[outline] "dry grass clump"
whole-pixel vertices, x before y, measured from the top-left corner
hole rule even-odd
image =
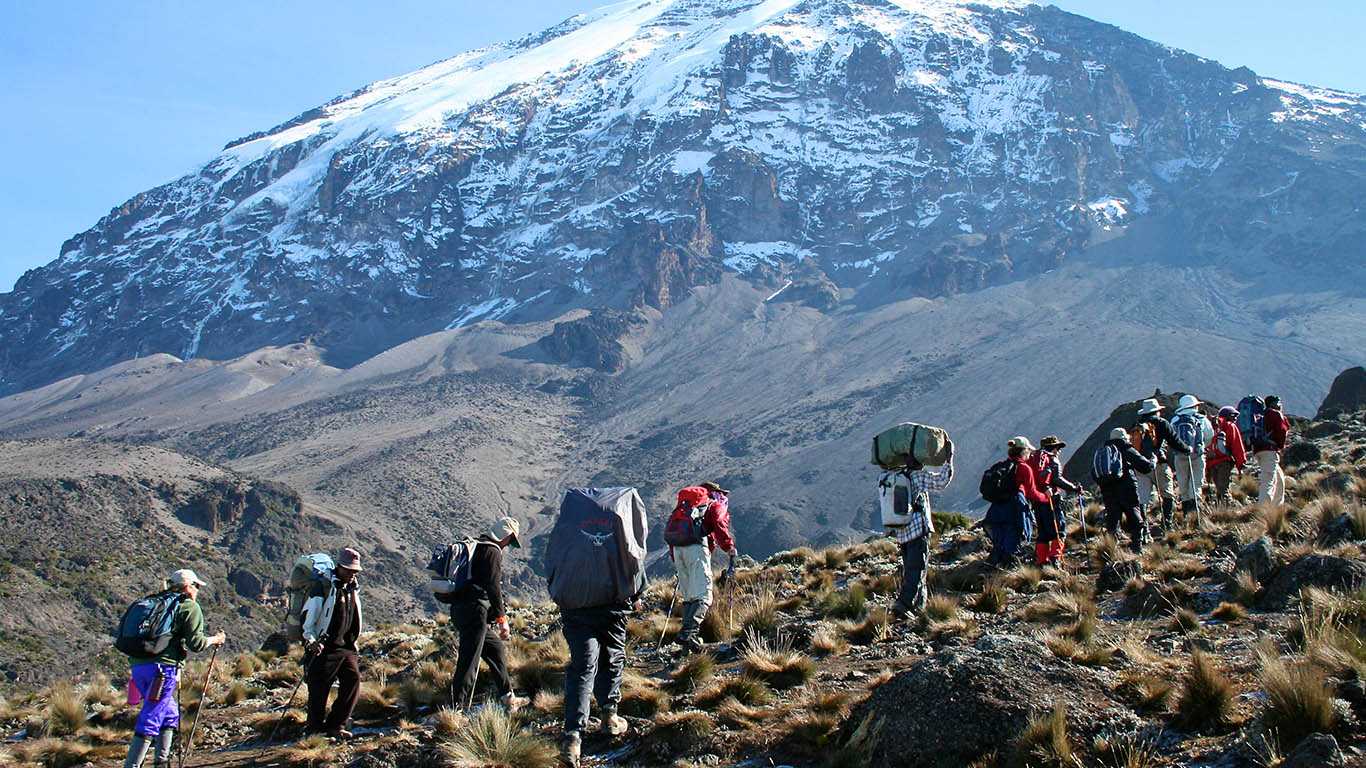
[[[794,549],[773,554],[766,562],[770,565],[805,565],[816,559],[817,553],[810,547],[803,546]]]
[[[1109,664],[1115,657],[1117,650],[1114,646],[1103,646],[1092,641],[1081,641],[1071,636],[1063,634],[1054,634],[1046,639],[1045,644],[1056,657],[1086,666],[1103,666]]]
[[[778,601],[774,592],[770,590],[762,590],[751,597],[743,606],[738,621],[738,633],[742,636],[754,635],[761,636],[770,636],[778,629]]]
[[[1019,592],[1028,593],[1036,592],[1043,578],[1043,573],[1040,568],[1033,566],[1021,566],[1012,571],[1005,576],[1007,585]]]
[[[557,747],[553,742],[535,732],[522,728],[514,717],[500,707],[482,707],[469,718],[465,728],[458,731],[440,746],[442,761],[446,766],[476,768],[493,765],[514,768],[553,768],[559,764]]]
[[[1208,566],[1196,557],[1186,556],[1179,556],[1170,559],[1155,569],[1158,576],[1164,581],[1183,580],[1205,576],[1209,570]]]
[[[992,579],[985,583],[980,592],[969,605],[972,610],[983,613],[998,614],[1004,611],[1008,603],[1008,592],[1001,579]]]
[[[1089,548],[1089,559],[1093,568],[1098,570],[1109,564],[1116,562],[1122,558],[1119,542],[1115,537],[1107,533],[1096,538]]]
[[[354,715],[360,718],[373,719],[387,718],[399,712],[399,697],[401,690],[400,685],[371,681],[362,681]]]
[[[1033,600],[1020,611],[1020,617],[1028,621],[1060,623],[1074,621],[1084,615],[1094,615],[1098,610],[1093,600],[1088,597],[1066,592],[1049,592]]]
[[[926,618],[932,622],[950,622],[958,616],[959,608],[959,600],[956,596],[941,594],[934,594],[927,598],[924,610]]]
[[[268,738],[273,733],[277,733],[277,725],[279,735],[288,739],[291,735],[298,734],[306,724],[306,715],[298,709],[292,709],[281,712],[258,712],[246,717],[246,725],[262,738]]]
[[[710,709],[725,699],[732,699],[748,706],[764,706],[772,702],[774,698],[773,691],[761,680],[742,675],[716,682],[696,694],[693,700],[697,706]]]
[[[326,736],[317,734],[307,737],[283,749],[280,754],[286,765],[302,768],[311,768],[328,763],[336,749]]]
[[[1292,512],[1290,506],[1266,504],[1259,507],[1256,514],[1256,521],[1260,524],[1265,535],[1274,540],[1279,540],[1291,532]]]
[[[1172,630],[1184,634],[1188,634],[1193,633],[1199,630],[1201,626],[1199,616],[1193,611],[1188,608],[1180,608],[1174,613],[1171,626]]]
[[[1206,654],[1197,650],[1192,654],[1190,666],[1180,683],[1180,694],[1175,704],[1175,721],[1185,728],[1196,730],[1221,727],[1229,722],[1236,692],[1232,683]]]
[[[533,695],[543,690],[552,691],[562,688],[564,683],[564,671],[569,661],[569,648],[562,634],[556,631],[543,642],[514,645],[517,650],[512,661],[510,674],[516,687],[527,695]],[[450,677],[446,676],[443,681],[448,685]],[[657,634],[653,639],[657,642]]]
[[[1131,692],[1136,700],[1138,708],[1144,711],[1160,711],[1166,709],[1176,688],[1175,683],[1163,675],[1151,673],[1137,673],[1126,676],[1122,687]]]
[[[623,692],[618,706],[621,714],[632,717],[653,718],[659,714],[670,711],[672,704],[671,696],[662,689],[656,681],[642,677],[634,673],[628,673],[623,683]]]
[[[741,659],[741,667],[746,674],[776,689],[780,690],[803,685],[813,678],[816,672],[816,662],[805,654],[791,649],[786,643],[771,643],[761,637],[747,637],[746,649]]]
[[[889,595],[897,593],[902,585],[896,572],[885,572],[878,575],[867,577],[861,581],[870,595]]]
[[[288,660],[269,667],[258,674],[258,679],[272,687],[291,687],[303,676],[303,669],[296,661]]]
[[[863,719],[850,735],[849,739],[843,744],[835,747],[827,753],[827,768],[869,768],[873,763],[873,757],[880,739],[884,720],[874,717],[870,714]]]
[[[46,705],[43,710],[42,731],[45,736],[61,737],[75,735],[86,725],[87,715],[85,696],[66,680],[53,684],[48,692]]]
[[[1227,590],[1234,601],[1245,607],[1252,608],[1262,587],[1253,575],[1245,570],[1239,570],[1233,578],[1232,583],[1228,585]]]
[[[1224,621],[1236,621],[1245,618],[1248,614],[1247,610],[1242,604],[1233,602],[1221,602],[1219,606],[1215,608],[1211,614],[1212,618],[1218,619]]]
[[[248,678],[256,674],[256,672],[266,665],[266,662],[254,654],[248,653],[240,653],[233,663],[232,670],[232,675],[239,679]]]
[[[1262,717],[1263,728],[1277,737],[1282,748],[1291,749],[1303,738],[1314,733],[1331,733],[1338,722],[1333,703],[1333,694],[1322,672],[1309,663],[1288,662],[1274,656],[1263,655],[1260,681],[1267,698]]]
[[[832,625],[828,623],[822,623],[813,634],[810,643],[810,649],[814,652],[826,656],[835,656],[843,653],[849,648],[849,643],[841,633]]]
[[[682,624],[680,619],[667,617],[661,614],[651,614],[646,617],[630,620],[627,624],[627,634],[630,641],[636,644],[653,646],[661,642],[661,635],[665,644],[673,641],[681,631]]]
[[[818,612],[825,617],[834,619],[855,620],[863,619],[867,610],[867,590],[864,584],[855,582],[843,590],[834,590],[826,593],[819,603]]]
[[[1301,593],[1299,623],[1292,634],[1301,644],[1306,655],[1332,674],[1345,677],[1366,677],[1366,589],[1341,596],[1318,588],[1308,588]]]
[[[691,656],[674,670],[670,675],[670,684],[675,690],[687,692],[697,690],[714,675],[716,664],[716,659],[711,653],[703,652]]]
[[[668,754],[679,755],[690,754],[706,743],[714,728],[711,718],[706,713],[695,710],[688,710],[680,712],[665,713],[654,719],[654,727],[646,737],[647,741],[657,745]]]
[[[225,706],[234,706],[243,702],[249,700],[259,697],[262,693],[260,689],[247,686],[245,683],[239,681],[233,683],[224,693],[220,699],[220,703]]]
[[[889,636],[891,629],[891,616],[885,608],[878,607],[870,610],[867,617],[862,622],[845,624],[845,635],[849,642],[859,645],[868,645],[885,639]]]
[[[1098,738],[1093,744],[1093,751],[1105,762],[1101,763],[1107,768],[1153,768],[1158,765],[1159,755],[1158,746],[1154,740],[1133,734],[1110,738]]]
[[[457,710],[449,708],[442,708],[433,714],[430,719],[433,730],[438,738],[445,738],[453,736],[467,725],[467,719],[463,713]]]
[[[723,725],[743,731],[753,731],[763,722],[787,713],[785,708],[773,708],[753,707],[742,703],[734,699],[725,699],[716,707],[716,717]]]
[[[120,758],[126,753],[126,744],[119,744],[96,747],[79,741],[50,737],[30,739],[9,746],[9,754],[19,763],[40,765],[46,768],[75,768],[101,759],[110,760]],[[0,757],[4,756],[4,752],[0,752]]]
[[[1062,703],[1057,703],[1050,713],[1032,718],[1017,739],[1016,750],[1021,762],[1029,765],[1068,766],[1073,764],[1074,752],[1067,730],[1066,713]]]

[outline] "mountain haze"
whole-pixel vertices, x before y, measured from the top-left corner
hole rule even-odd
[[[649,0],[611,5],[516,42],[470,52],[342,97],[276,127],[234,142],[201,169],[127,201],[0,299],[0,433],[7,438],[81,437],[153,444],[296,488],[310,511],[416,570],[428,544],[511,512],[538,542],[566,485],[635,483],[658,509],[679,484],[712,476],[733,487],[741,546],[754,554],[861,535],[870,526],[873,479],[866,444],[875,430],[908,417],[945,425],[959,442],[959,475],[944,506],[974,504],[977,473],[1012,434],[1059,433],[1077,442],[1114,408],[1160,387],[1232,401],[1249,391],[1280,391],[1292,412],[1310,413],[1340,370],[1366,362],[1366,216],[1366,101],[1358,95],[1287,83],[1190,55],[1048,6],[998,0]],[[520,566],[512,576],[529,588],[535,574]]]

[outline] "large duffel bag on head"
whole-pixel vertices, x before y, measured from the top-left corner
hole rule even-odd
[[[892,427],[877,434],[872,440],[872,463],[886,469],[897,469],[907,466],[909,457],[913,457],[921,464],[927,466],[942,466],[949,460],[948,435],[943,429],[917,423],[907,422]]]

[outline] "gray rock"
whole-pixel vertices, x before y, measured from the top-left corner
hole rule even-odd
[[[869,763],[877,766],[927,768],[958,768],[1006,745],[1022,731],[1030,719],[1061,703],[1067,712],[1069,727],[1077,739],[1087,739],[1102,731],[1136,731],[1140,721],[1127,707],[1111,699],[1101,672],[1061,661],[1037,640],[1011,635],[988,635],[971,645],[941,650],[876,689],[872,696],[857,708],[845,727],[851,731],[868,716],[882,719],[882,734]]]
[[[1284,609],[1306,587],[1313,586],[1334,591],[1351,591],[1366,585],[1366,563],[1330,555],[1310,554],[1281,568],[1265,587],[1259,601],[1264,609]]]
[[[1264,536],[1242,547],[1237,556],[1235,571],[1248,571],[1260,584],[1265,584],[1273,574],[1275,566],[1274,546],[1270,538]]]
[[[1316,443],[1304,441],[1293,443],[1287,447],[1283,453],[1283,465],[1288,466],[1297,466],[1321,460],[1323,456],[1322,451]]]
[[[1279,768],[1338,768],[1345,765],[1345,758],[1335,738],[1326,734],[1315,734],[1303,739],[1300,743],[1285,759]]]

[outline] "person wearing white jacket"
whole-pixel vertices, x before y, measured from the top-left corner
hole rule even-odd
[[[302,626],[307,658],[308,717],[306,730],[342,739],[349,738],[352,734],[345,729],[359,698],[360,682],[357,642],[363,627],[363,614],[357,578],[361,571],[360,556],[356,549],[347,548],[342,551],[331,581],[311,594],[304,606]],[[327,700],[334,681],[339,689],[329,713]]]
[[[1189,525],[1198,520],[1205,479],[1205,454],[1216,433],[1210,419],[1200,411],[1201,401],[1193,395],[1182,395],[1170,421],[1173,432],[1184,443],[1193,448],[1192,454],[1172,457],[1183,512]]]

